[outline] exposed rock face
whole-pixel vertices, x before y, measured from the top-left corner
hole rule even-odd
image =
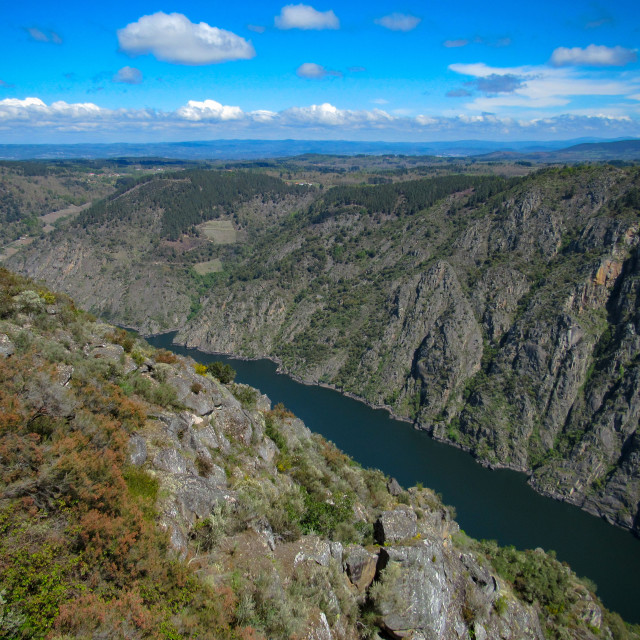
[[[15,397],[0,394],[3,409],[25,402],[24,418],[9,414],[2,427],[25,432],[30,443],[47,437],[48,420],[39,424],[40,433],[26,432],[34,408],[46,407],[46,416],[57,421],[57,437],[76,432],[78,442],[95,438],[97,447],[84,490],[63,503],[66,515],[80,500],[97,501],[90,475],[109,457],[102,496],[112,492],[115,477],[122,495],[132,499],[140,527],[128,529],[114,502],[118,534],[134,545],[147,527],[159,526],[168,535],[156,537],[158,555],[150,558],[133,546],[132,558],[144,573],[147,560],[160,564],[163,577],[183,562],[177,607],[204,585],[216,587],[199,607],[221,606],[220,620],[254,636],[255,627],[264,637],[354,640],[364,635],[431,640],[459,640],[471,637],[510,640],[543,640],[546,633],[572,640],[612,639],[606,611],[567,568],[542,552],[511,552],[513,572],[524,566],[544,569],[554,588],[542,580],[541,595],[507,574],[498,562],[500,548],[466,538],[433,491],[415,486],[396,496],[384,489],[389,481],[380,471],[363,469],[280,407],[272,408],[264,396],[256,406],[245,406],[233,395],[240,387],[222,384],[207,374],[194,392],[194,362],[181,358],[165,363],[139,340],[134,342],[132,359],[142,365],[130,372],[112,327],[96,322],[81,326],[68,308],[59,317],[73,317],[75,334],[42,321],[46,311],[30,327],[30,338],[44,347],[39,354],[19,336],[31,318],[0,319],[0,332],[15,343],[15,351],[0,367],[6,385],[10,363],[17,363]],[[38,492],[39,478],[13,479],[4,471],[3,499],[30,506],[49,495]],[[40,535],[45,515],[41,509],[36,523],[27,511],[18,534]],[[10,439],[4,439],[0,454],[5,471],[16,467]],[[107,526],[99,529],[105,549],[122,543]],[[72,444],[65,444],[66,465],[73,458],[79,476],[85,472]],[[66,373],[73,385],[58,380],[59,357],[74,364]],[[103,434],[113,434],[118,447],[104,454]],[[56,492],[60,476],[46,478],[44,486]],[[43,465],[45,477],[58,466],[54,463]],[[636,442],[628,451],[630,460],[639,454]],[[39,322],[47,327],[47,335],[37,335]],[[187,406],[192,394],[203,404]],[[61,519],[56,518],[54,533],[58,539]],[[95,560],[103,570],[102,555]],[[373,543],[374,528],[380,545]],[[150,584],[162,592],[163,584]]]
[[[158,229],[159,211],[140,208],[133,218],[138,227],[127,236],[124,221],[83,232],[76,239],[56,233],[10,260],[11,266],[75,293],[85,305],[145,331],[177,327],[179,342],[206,350],[279,358],[284,368],[310,382],[329,383],[410,419],[437,438],[469,449],[482,463],[529,472],[536,490],[578,505],[638,533],[640,494],[636,446],[640,319],[638,315],[639,230],[636,206],[639,170],[604,166],[546,170],[484,198],[466,192],[452,195],[423,210],[408,208],[406,195],[389,208],[346,198],[338,207],[320,193],[309,209],[285,221],[277,216],[255,224],[274,233],[251,233],[251,251],[232,265],[230,281],[218,282],[197,301],[199,312],[186,321],[192,304],[183,272],[171,268],[159,253],[151,257],[140,249]],[[209,413],[203,399],[176,381],[185,404],[201,416]],[[116,261],[100,245],[101,236],[126,243]],[[23,308],[42,302],[24,299]]]
[[[440,640],[465,637],[472,630],[476,638],[541,639],[545,637],[536,616],[523,612],[508,621],[492,614],[494,604],[499,595],[498,580],[477,564],[475,558],[466,554],[457,557],[446,552],[438,540],[426,539],[412,546],[397,546],[381,549],[380,566],[383,571],[379,585],[373,592],[374,602],[381,612],[383,627],[394,638],[424,638],[430,640]],[[452,577],[468,572],[476,586],[472,589]]]
[[[374,525],[374,531],[377,542],[382,545],[399,541],[414,537],[417,533],[417,517],[414,511],[407,509],[398,509],[393,511],[387,511],[383,512]]]
[[[360,546],[355,546],[347,550],[344,562],[347,575],[350,581],[359,591],[364,592],[372,583],[377,573],[378,555],[370,552]]]
[[[639,350],[637,213],[620,205],[637,184],[637,173],[606,168],[544,173],[463,218],[450,203],[436,207],[421,219],[381,221],[383,232],[369,243],[377,255],[360,270],[358,263],[327,263],[324,273],[349,283],[350,299],[337,284],[318,286],[300,269],[292,290],[259,280],[212,294],[210,302],[178,338],[193,347],[281,357],[284,367],[310,381],[330,382],[373,403],[390,405],[395,413],[416,418],[416,424],[437,438],[468,448],[484,463],[529,472],[533,487],[550,496],[572,502],[615,523],[638,531],[640,494],[636,450],[638,378],[636,356]],[[354,239],[368,233],[361,216],[343,216],[302,231],[331,250],[337,231]],[[300,238],[269,248],[282,257],[300,247]],[[254,324],[250,332],[237,332],[248,312]],[[442,220],[451,218],[458,221],[448,232]],[[344,310],[345,301],[355,306],[353,311]],[[266,260],[258,250],[255,260]]]
[[[0,334],[0,357],[7,357],[11,355],[15,352],[15,348],[12,342],[6,334]]]

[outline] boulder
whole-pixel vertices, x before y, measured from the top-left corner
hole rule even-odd
[[[121,345],[113,344],[98,344],[94,345],[88,345],[82,350],[87,356],[95,358],[102,358],[113,361],[119,362],[124,355],[124,349]]]
[[[0,357],[6,357],[10,356],[15,352],[15,348],[12,342],[6,334],[0,334]]]
[[[374,525],[374,532],[377,542],[382,545],[414,537],[417,533],[417,517],[414,511],[410,509],[397,509],[393,511],[386,511],[382,513]]]
[[[376,575],[378,560],[378,555],[370,552],[361,546],[354,546],[347,549],[344,555],[344,564],[348,578],[358,591],[363,592],[368,588],[373,581]]]
[[[387,488],[390,494],[395,497],[399,496],[403,491],[401,486],[395,478],[391,478],[387,484]]]
[[[234,406],[239,405],[238,401],[225,389],[208,376],[199,375],[191,369],[186,368],[177,373],[172,369],[168,370],[167,381],[176,391],[179,401],[190,410],[200,416],[210,415],[217,408],[224,406]]]
[[[60,363],[56,367],[57,372],[56,381],[62,386],[68,386],[71,379],[75,368],[71,365],[67,365]]]
[[[143,465],[147,458],[147,448],[145,439],[138,435],[133,435],[129,441],[129,455],[130,461],[134,466],[139,467]]]
[[[330,564],[331,555],[329,543],[321,539],[314,536],[305,536],[297,543],[299,546],[299,550],[294,559],[293,565],[295,566],[304,561],[311,561],[321,566],[326,567]]]
[[[430,640],[443,639],[447,626],[448,616],[454,596],[455,584],[447,579],[441,545],[422,543],[422,545],[384,548],[380,552],[380,564],[385,567],[382,577],[382,588],[376,591],[374,603],[381,613],[383,628],[394,637],[412,637],[417,633]]]
[[[187,460],[175,449],[172,448],[168,449],[162,449],[154,456],[153,465],[158,469],[173,474],[185,474],[187,470]]]

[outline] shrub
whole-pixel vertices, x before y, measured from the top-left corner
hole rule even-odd
[[[159,349],[154,356],[155,361],[159,363],[172,364],[176,363],[178,359],[176,355],[170,351],[163,349]]]
[[[213,467],[211,460],[207,458],[201,454],[198,454],[195,461],[196,468],[200,476],[206,477],[211,471]]]
[[[114,329],[114,331],[107,335],[107,338],[116,344],[118,344],[123,347],[124,351],[127,353],[131,352],[135,343],[135,338],[129,332],[124,329]]]
[[[254,409],[257,401],[257,391],[249,386],[234,384],[231,390],[235,398],[242,404],[245,409]]]
[[[207,371],[224,384],[229,384],[235,379],[236,371],[228,364],[219,361],[215,361],[206,366]]]

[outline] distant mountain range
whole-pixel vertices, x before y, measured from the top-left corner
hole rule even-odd
[[[589,159],[599,160],[640,158],[640,140],[626,140],[604,141],[592,137],[572,140],[539,142],[533,141],[499,142],[471,140],[436,142],[382,142],[290,140],[221,140],[186,142],[85,144],[35,144],[31,145],[11,144],[0,145],[0,158],[5,160],[140,157],[158,157],[191,160],[249,159],[281,157],[312,153],[347,155],[368,154],[442,155],[457,156],[486,156],[495,153],[495,159],[508,160],[531,156],[533,161],[555,162],[558,154],[568,154],[562,161]]]
[[[576,144],[565,148],[532,152],[500,150],[482,156],[482,160],[519,160],[526,159],[536,162],[570,162],[619,160],[640,161],[640,140],[616,140],[616,141]]]

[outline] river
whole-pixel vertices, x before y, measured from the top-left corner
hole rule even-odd
[[[495,539],[502,545],[513,545],[518,549],[537,548],[556,551],[558,559],[567,562],[578,575],[588,577],[598,585],[598,594],[607,607],[619,613],[626,621],[640,623],[640,541],[628,532],[613,526],[573,506],[541,496],[529,487],[524,474],[506,470],[491,471],[478,465],[470,455],[454,447],[436,442],[425,433],[414,429],[410,424],[391,418],[385,410],[377,410],[330,389],[302,384],[285,375],[276,373],[276,364],[268,360],[251,361],[189,349],[172,344],[174,332],[146,339],[154,346],[166,348],[204,363],[219,360],[230,364],[237,372],[236,381],[248,384],[267,394],[273,403],[281,402],[314,431],[321,434],[366,467],[375,467],[396,478],[405,488],[420,483],[440,493],[445,503],[456,507],[457,521],[467,534],[478,539]]]

